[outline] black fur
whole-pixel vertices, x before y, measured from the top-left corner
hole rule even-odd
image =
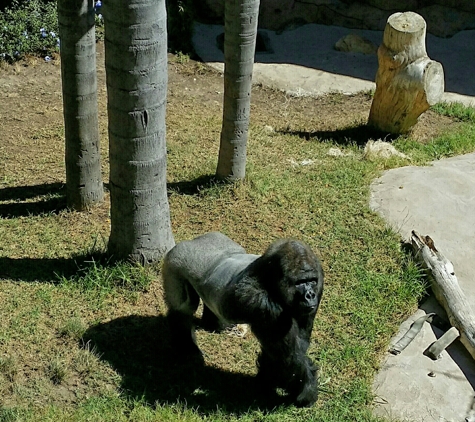
[[[221,233],[213,232],[176,245],[165,257],[163,268],[165,295],[169,310],[168,315],[173,343],[178,353],[193,354],[202,360],[202,354],[196,343],[193,322],[193,317],[201,298],[204,304],[202,323],[208,329],[218,331],[227,326],[238,323],[247,323],[261,344],[261,353],[258,358],[258,378],[263,384],[272,388],[280,387],[285,389],[294,403],[300,406],[310,406],[317,400],[317,368],[306,354],[309,344],[314,320],[323,291],[323,273],[319,259],[306,244],[295,240],[279,240],[273,243],[262,256],[247,254],[242,247]]]

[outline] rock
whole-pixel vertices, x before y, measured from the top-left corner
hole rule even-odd
[[[418,6],[418,0],[367,0],[364,2],[369,5],[377,8],[382,10],[386,10],[390,11],[395,10],[415,10]]]
[[[275,131],[273,127],[269,125],[265,125],[264,128],[264,132],[267,134],[271,134],[275,132]]]
[[[292,158],[288,159],[290,160],[286,160],[291,164],[292,167],[305,166],[307,166],[312,165],[316,163],[316,161],[311,159],[305,159],[299,162]]]
[[[348,52],[360,53],[369,55],[372,54],[376,54],[377,48],[371,41],[365,38],[355,34],[350,33],[342,38],[336,42],[334,47],[337,51]]]
[[[327,153],[328,156],[338,157],[342,157],[351,156],[354,154],[351,151],[347,153],[345,153],[340,149],[336,147],[334,148],[330,148]]]
[[[475,11],[475,4],[473,0],[433,0],[432,3],[435,4],[444,6],[459,10],[465,11],[467,12],[474,13]],[[381,0],[384,1],[386,0]]]
[[[404,158],[410,158],[402,153],[396,150],[396,148],[391,144],[387,142],[380,140],[375,141],[373,140],[369,140],[366,145],[364,151],[364,159],[370,160],[374,158],[383,158],[387,159],[393,156]]]
[[[344,0],[260,0],[259,27],[280,32],[289,30],[306,23],[314,23],[362,29],[383,30],[388,17],[395,12],[413,11],[423,16],[428,25],[428,32],[441,37],[451,37],[461,30],[470,29],[475,29],[475,0],[435,0],[431,2],[424,0],[362,0],[358,1]],[[224,9],[224,0],[205,0],[197,12],[199,20],[209,23],[223,23]]]
[[[327,153],[327,155],[337,157],[341,157],[345,155],[339,148],[330,148]]]
[[[475,14],[456,10],[456,9],[439,5],[434,5],[422,8],[417,12],[427,21],[427,31],[439,37],[449,37],[461,30],[466,29],[471,29],[475,28]],[[474,2],[473,1],[475,7],[475,0]]]

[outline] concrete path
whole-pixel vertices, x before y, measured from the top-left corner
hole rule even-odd
[[[404,239],[408,240],[412,229],[423,235],[430,235],[439,251],[453,263],[456,276],[462,289],[471,302],[475,302],[475,153],[437,161],[427,167],[415,167],[411,166],[394,169],[386,172],[372,184],[371,208],[381,214],[392,227],[399,232]],[[444,351],[440,360],[433,361],[422,354],[425,349],[444,333],[426,322],[418,337],[398,356],[388,354],[387,359],[375,380],[374,387],[378,399],[375,411],[379,414],[403,420],[445,422],[465,421],[474,403],[475,363],[458,341]],[[402,325],[393,342],[397,341],[415,319],[427,312],[434,312],[445,315],[434,299],[421,305],[420,310]]]
[[[404,167],[388,171],[373,183],[370,206],[384,217],[388,223],[407,241],[412,230],[432,237],[438,249],[454,264],[456,275],[465,294],[475,305],[475,153],[436,162],[426,167]],[[375,410],[377,414],[405,421],[430,422],[475,422],[475,362],[457,342],[444,351],[442,359],[434,362],[421,353],[442,333],[426,322],[419,336],[397,357],[389,354],[374,382],[376,398]],[[338,52],[332,48],[340,38],[350,33],[356,33],[379,45],[382,39],[382,32],[351,29],[312,24],[286,31],[279,35],[262,29],[261,33],[267,46],[267,52],[256,53],[254,81],[296,95],[318,95],[336,91],[348,94],[375,88],[374,79],[377,68],[377,56]],[[427,38],[427,49],[429,57],[442,63],[445,75],[445,101],[456,101],[475,106],[475,30],[462,32],[449,39],[438,38],[429,34]],[[223,55],[217,45],[216,39],[223,31],[223,26],[196,24],[193,42],[197,53],[206,62],[218,69],[223,70]],[[403,323],[393,342],[397,341],[415,319],[427,312],[443,312],[435,300],[431,299],[422,305],[420,310]]]
[[[378,46],[382,39],[382,31],[358,30],[314,24],[308,24],[279,34],[266,30],[259,31],[265,38],[269,52],[257,52],[253,78],[254,82],[259,83],[299,95],[318,95],[330,92],[354,93],[375,88],[374,79],[377,69],[377,55],[337,52],[333,47],[338,40],[349,33],[353,33],[368,39]],[[457,101],[475,105],[475,30],[461,32],[448,39],[443,39],[427,34],[427,52],[431,59],[441,62],[444,68],[446,94],[444,99],[448,101]],[[223,70],[223,54],[216,41],[217,37],[225,31],[221,25],[207,25],[196,23],[193,42],[197,53],[203,61],[218,69]]]

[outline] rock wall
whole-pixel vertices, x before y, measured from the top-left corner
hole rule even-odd
[[[362,29],[383,30],[388,17],[395,12],[413,11],[423,16],[427,23],[429,32],[440,37],[450,37],[463,29],[475,29],[475,0],[362,0],[358,1],[346,0],[261,0],[259,20],[259,27],[281,32],[287,29],[307,23],[316,23]],[[203,0],[203,6],[198,8],[199,18],[209,22],[222,23],[224,12],[224,0]]]

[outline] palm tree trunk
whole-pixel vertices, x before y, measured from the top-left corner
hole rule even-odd
[[[77,210],[84,210],[94,203],[103,201],[103,186],[101,172],[98,124],[95,31],[94,21],[95,17],[93,0],[58,0],[57,4],[60,39],[61,68],[66,151],[65,155],[67,202],[68,206]]]
[[[110,170],[111,218],[111,232],[107,251],[117,259],[129,258],[145,264],[159,260],[174,244],[170,221],[166,184],[166,129],[165,122],[167,87],[167,37],[165,0],[105,0],[103,8],[105,23],[105,56],[108,102]]]
[[[250,105],[252,82],[252,77],[257,31],[259,0],[225,0],[225,31],[224,52],[225,60],[224,83],[224,96],[223,117],[218,164],[216,173],[218,177],[232,180],[245,178],[246,152],[250,112]]]

